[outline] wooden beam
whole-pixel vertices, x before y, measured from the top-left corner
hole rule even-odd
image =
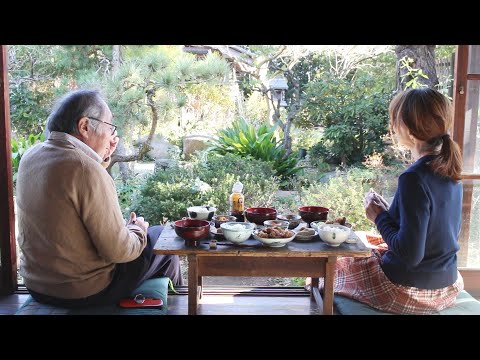
[[[476,298],[480,298],[480,268],[460,268],[459,266],[459,271],[463,277],[464,283],[464,289],[471,295]]]
[[[16,290],[17,280],[17,276],[15,226],[13,193],[13,185],[10,135],[11,137],[10,122],[10,115],[8,80],[8,50],[6,45],[1,45],[0,52],[0,154],[0,250],[1,256],[0,279],[0,294],[11,294]]]
[[[465,111],[467,87],[468,55],[469,57],[469,45],[458,45],[457,47],[455,65],[453,101],[454,112],[453,135],[453,139],[458,143],[463,155],[464,141],[464,133]]]
[[[468,74],[467,77],[468,80],[480,80],[480,74]]]
[[[469,45],[458,45],[456,53],[454,77],[453,98],[454,117],[453,126],[453,138],[459,145],[462,155],[464,154],[465,115],[467,91],[467,81],[469,49]],[[471,197],[473,188],[470,181],[468,186],[464,181],[463,193],[462,214],[463,218],[459,240],[460,250],[458,254],[458,266],[465,266],[468,258],[468,243],[470,236]]]
[[[461,175],[462,180],[480,180],[480,174],[470,174],[472,173],[466,174],[465,173]]]

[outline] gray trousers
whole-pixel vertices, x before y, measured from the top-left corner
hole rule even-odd
[[[181,272],[179,257],[176,255],[157,255],[153,254],[153,249],[163,229],[163,226],[157,225],[155,226],[149,227],[148,232],[149,241],[147,247],[149,247],[148,251],[151,259],[149,268],[147,269],[138,283],[138,285],[148,279],[165,276],[169,277],[172,281],[174,285],[184,285],[184,283]]]

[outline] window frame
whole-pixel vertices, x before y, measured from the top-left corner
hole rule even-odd
[[[12,167],[11,160],[10,127],[8,77],[8,50],[6,45],[1,45],[0,52],[0,111],[0,255],[0,294],[10,294],[17,290],[17,274],[15,224],[14,212]],[[469,55],[470,45],[457,45],[455,60],[453,101],[455,118],[453,130],[453,138],[460,146],[463,154],[464,148],[465,111],[468,80],[480,80],[480,74],[468,73]],[[466,181],[464,185],[464,193],[462,215],[467,221],[463,221],[461,233],[459,241],[461,248],[459,255],[460,260],[468,254],[468,243],[470,232],[470,224],[473,186]],[[480,296],[480,269],[464,268],[459,268],[464,277],[466,289],[474,296]],[[480,173],[466,173],[461,177],[465,180],[480,180]]]

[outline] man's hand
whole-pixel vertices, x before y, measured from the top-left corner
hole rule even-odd
[[[147,233],[148,227],[149,227],[149,223],[145,221],[143,217],[137,217],[135,213],[136,212],[131,212],[129,221],[128,221],[127,225],[133,224],[138,226]]]
[[[110,147],[106,153],[105,155],[105,159],[104,160],[108,159],[114,151],[115,151],[120,139],[119,138],[117,135],[110,140]]]

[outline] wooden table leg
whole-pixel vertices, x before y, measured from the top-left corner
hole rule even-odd
[[[314,291],[312,291],[316,288],[318,289],[319,282],[319,278],[311,277],[310,292],[310,296],[311,300],[315,300]]]
[[[203,278],[202,276],[198,276],[198,294],[199,294],[198,298],[201,299],[203,295]]]
[[[325,267],[325,271],[323,299],[323,315],[333,315],[333,303],[334,291],[335,269],[335,265],[337,257],[333,256],[329,256],[326,262]]]
[[[197,315],[198,295],[198,285],[199,281],[198,272],[198,264],[196,255],[191,254],[187,256],[188,260],[188,315]]]

